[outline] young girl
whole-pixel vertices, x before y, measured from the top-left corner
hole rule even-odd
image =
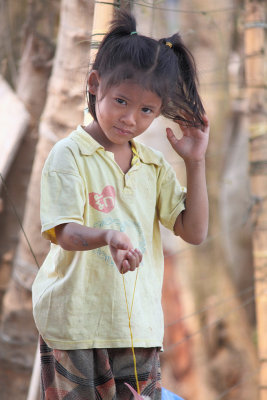
[[[206,238],[208,224],[208,205],[205,175],[205,154],[208,142],[209,124],[197,91],[194,60],[177,34],[159,41],[138,34],[134,17],[121,10],[112,22],[110,29],[101,44],[88,79],[88,106],[94,121],[87,126],[81,126],[54,146],[44,166],[41,187],[41,215],[43,236],[51,242],[51,249],[33,284],[33,304],[35,321],[41,336],[42,388],[42,399],[130,399],[132,395],[125,382],[136,388],[133,367],[133,361],[122,275],[123,274],[129,304],[135,292],[131,318],[131,322],[140,391],[153,399],[161,399],[159,353],[163,339],[163,317],[161,305],[161,293],[163,274],[163,254],[161,244],[159,222],[189,243],[199,244]],[[184,159],[187,175],[187,193],[185,206],[185,192],[177,180],[173,170],[160,153],[135,141],[160,114],[177,122],[184,136],[177,141],[171,129],[167,128],[167,137],[174,150]],[[138,280],[133,273],[138,268]]]

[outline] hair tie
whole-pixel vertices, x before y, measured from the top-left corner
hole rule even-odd
[[[133,31],[129,34],[132,35],[137,34],[137,32],[135,31]]]
[[[172,42],[166,41],[165,45],[171,48],[173,47],[173,44],[171,43]]]

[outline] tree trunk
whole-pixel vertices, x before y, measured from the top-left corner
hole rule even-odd
[[[54,50],[51,37],[41,34],[40,19],[46,20],[46,29],[51,28],[52,33],[53,28],[46,17],[54,14],[54,5],[46,8],[46,13],[41,13],[35,16],[35,24],[28,25],[25,37],[25,43],[15,82],[17,89],[17,95],[25,105],[30,115],[30,123],[21,143],[15,159],[12,164],[6,180],[6,186],[8,190],[8,194],[2,189],[4,207],[1,217],[1,256],[1,273],[0,280],[6,293],[3,302],[3,314],[1,319],[0,340],[1,353],[0,368],[0,376],[1,398],[6,399],[15,398],[19,400],[25,398],[27,391],[27,382],[30,376],[30,371],[34,349],[32,344],[35,340],[36,333],[29,333],[25,327],[32,327],[32,318],[29,312],[31,304],[28,294],[14,279],[10,277],[15,247],[17,243],[20,225],[9,202],[11,198],[15,206],[17,215],[21,220],[24,211],[26,199],[26,193],[33,161],[37,137],[37,125],[45,103],[47,84],[51,69]],[[32,17],[31,7],[28,7],[26,14],[29,21]],[[10,12],[17,22],[17,15],[13,16],[14,10],[10,6]],[[17,41],[14,45],[15,50],[19,48]],[[11,37],[19,34],[16,30]],[[8,118],[12,118],[12,108]],[[3,272],[6,278],[3,283]],[[2,297],[1,299],[1,312],[2,310]]]
[[[267,145],[266,134],[267,120],[266,115],[267,111],[266,62],[266,30],[266,3],[258,0],[250,1],[246,0],[246,7],[245,43],[246,65],[246,78],[249,107],[249,125],[250,139],[249,143],[251,188],[254,200],[253,215],[253,253],[255,277],[255,291],[257,318],[258,349],[260,366],[259,373],[259,400],[267,400],[267,342],[266,338],[267,324],[267,286],[266,277],[267,253],[266,249],[267,237],[267,164]]]
[[[49,84],[46,103],[39,128],[39,138],[27,198],[27,203],[23,221],[24,228],[39,264],[41,263],[48,249],[48,244],[40,238],[39,204],[40,177],[43,164],[53,144],[59,139],[67,135],[75,128],[77,124],[82,122],[85,86],[85,79],[89,58],[90,38],[93,10],[93,1],[72,1],[62,0],[60,15],[60,24],[57,43],[57,48],[53,66],[52,74]],[[5,337],[5,345],[9,360],[13,360],[15,364],[31,368],[36,347],[37,339],[37,333],[33,322],[31,300],[31,285],[37,271],[36,264],[23,235],[21,233],[13,269],[13,276],[3,302],[3,314],[1,330],[2,338]],[[5,393],[15,390],[13,397],[19,400],[18,393],[24,398],[29,379],[29,376],[23,385],[23,391],[10,387],[5,387]],[[1,388],[5,386],[1,382]],[[18,89],[22,88],[18,84]],[[29,99],[29,104],[33,104]],[[9,398],[13,396],[9,394]]]

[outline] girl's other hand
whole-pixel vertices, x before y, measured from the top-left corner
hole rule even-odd
[[[181,139],[177,139],[173,133],[172,129],[168,128],[166,129],[167,135],[168,140],[175,151],[183,158],[185,162],[198,162],[204,159],[208,144],[210,126],[209,128],[209,121],[206,115],[203,117],[204,125],[203,127],[186,126],[181,123],[177,122],[179,125],[183,135]]]
[[[109,230],[107,233],[107,243],[109,246],[112,257],[120,273],[125,273],[129,271],[134,271],[140,264],[142,260],[142,254],[139,249],[134,249],[132,244],[128,236],[124,233],[119,231],[113,230]]]

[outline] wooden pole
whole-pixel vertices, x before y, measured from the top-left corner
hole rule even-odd
[[[245,64],[246,74],[246,82],[249,110],[249,143],[251,188],[254,201],[253,218],[253,252],[255,280],[255,291],[258,345],[258,351],[260,367],[259,370],[259,400],[267,400],[267,102],[266,57],[265,38],[267,25],[266,20],[266,2],[258,0],[246,0],[245,47],[245,52],[246,60]]]
[[[108,4],[107,3],[95,2],[94,11],[94,15],[92,32],[92,36],[90,54],[90,66],[93,64],[99,45],[104,36],[111,21],[113,16],[114,10],[114,1],[110,0]],[[86,99],[85,100],[85,105],[84,124],[85,125],[89,124],[92,120],[92,117],[87,108]]]
[[[112,0],[107,3],[95,2],[94,10],[94,14],[92,34],[92,38],[90,54],[90,63],[92,63],[96,54],[98,47],[106,32],[110,22],[112,19],[114,11],[114,2]]]
[[[39,346],[40,346],[39,339],[38,341],[34,363],[31,379],[29,387],[29,391],[27,396],[27,400],[39,400],[40,398],[40,376],[41,370],[40,366],[41,366]]]

